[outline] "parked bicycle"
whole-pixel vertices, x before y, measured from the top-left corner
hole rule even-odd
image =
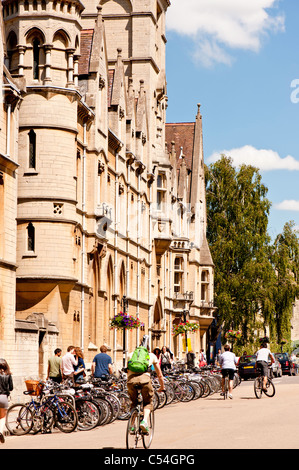
[[[16,435],[23,435],[28,433],[32,430],[35,432],[41,431],[45,432],[50,431],[54,424],[61,432],[69,433],[76,429],[78,421],[77,413],[73,405],[57,394],[55,390],[48,390],[48,396],[44,391],[40,390],[40,396],[35,401],[32,397],[30,402],[21,404],[15,404],[8,408],[6,419],[6,426],[10,433]],[[35,397],[37,392],[33,390],[31,394]],[[39,384],[43,384],[40,380]],[[28,392],[23,393],[28,394]]]

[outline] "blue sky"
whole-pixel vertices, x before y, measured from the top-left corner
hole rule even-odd
[[[223,153],[232,157],[236,165],[243,163],[257,166],[268,189],[268,198],[272,203],[269,221],[269,234],[273,238],[282,231],[285,222],[293,220],[299,229],[299,18],[299,0],[171,0],[172,4],[167,13],[167,28],[166,65],[168,102],[167,122],[194,122],[197,110],[197,103],[201,104],[205,161],[208,165]]]

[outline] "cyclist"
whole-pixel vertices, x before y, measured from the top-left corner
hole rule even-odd
[[[163,377],[157,356],[153,353],[149,353],[149,358],[148,371],[141,373],[136,373],[127,369],[127,388],[131,401],[131,409],[137,406],[138,396],[138,391],[136,387],[140,387],[143,400],[143,405],[144,417],[140,424],[140,427],[144,433],[149,433],[148,420],[150,413],[153,408],[152,402],[154,393],[154,390],[151,382],[150,367],[153,365],[159,381],[160,385],[159,391],[165,390]],[[149,335],[144,335],[140,346],[149,349]],[[130,359],[133,353],[132,353],[127,357]],[[134,427],[131,431],[134,432]]]
[[[231,400],[233,398],[232,394],[233,386],[234,375],[236,370],[236,365],[238,361],[234,353],[230,351],[230,346],[225,344],[224,349],[224,353],[221,354],[219,362],[220,364],[222,376],[222,391],[221,395],[225,394],[224,393],[225,378],[228,376],[229,380],[229,385],[228,396]]]
[[[270,358],[270,360],[272,365],[275,361],[274,357],[269,348],[267,346],[267,342],[264,342],[261,346],[261,347],[256,353],[256,369],[260,371],[263,378],[263,391],[267,390],[266,389],[268,373],[268,362]]]

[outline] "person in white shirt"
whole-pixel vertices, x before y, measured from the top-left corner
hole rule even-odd
[[[225,378],[227,375],[229,378],[229,391],[228,395],[231,400],[233,398],[232,394],[233,386],[234,375],[236,370],[236,365],[238,361],[234,353],[230,351],[230,346],[225,344],[224,348],[224,352],[225,353],[221,354],[219,362],[220,362],[222,377],[222,394],[224,394],[224,390]]]
[[[75,347],[70,345],[67,349],[67,353],[62,357],[61,368],[63,376],[63,379],[74,379],[74,366],[78,366],[78,358],[75,357]]]
[[[274,357],[270,350],[267,346],[267,343],[263,343],[261,347],[256,353],[256,366],[257,370],[259,369],[263,378],[263,390],[267,390],[266,389],[268,374],[268,363],[270,359],[272,365],[275,361]]]

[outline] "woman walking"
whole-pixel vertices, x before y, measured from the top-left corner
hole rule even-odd
[[[5,442],[4,435],[4,430],[6,417],[8,406],[8,397],[13,389],[13,384],[11,372],[8,364],[5,359],[0,358],[0,363],[0,442],[3,443]]]

